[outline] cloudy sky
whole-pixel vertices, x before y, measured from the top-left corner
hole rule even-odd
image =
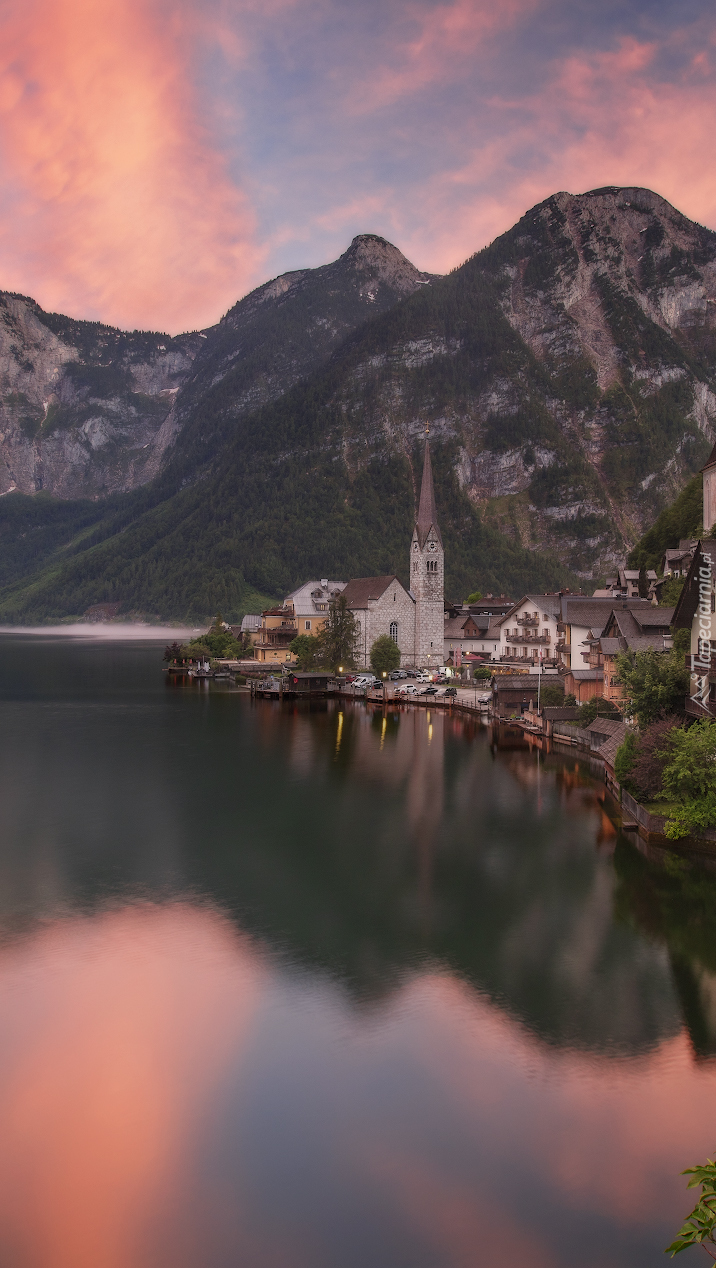
[[[251,287],[282,271],[335,259],[358,232],[375,232],[390,238],[422,269],[447,271],[511,225],[525,210],[558,189],[580,192],[608,184],[645,184],[668,198],[689,216],[715,228],[716,9],[703,0],[173,0],[0,0],[0,288],[31,294],[46,308],[121,325],[176,331],[209,325]]]

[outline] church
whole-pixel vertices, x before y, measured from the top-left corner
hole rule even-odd
[[[343,591],[355,619],[358,632],[357,661],[361,667],[369,667],[371,646],[380,635],[389,635],[397,644],[401,653],[401,664],[421,668],[435,668],[444,662],[444,550],[437,520],[429,441],[426,437],[419,507],[410,546],[409,569],[410,589],[406,590],[396,575],[351,579]]]

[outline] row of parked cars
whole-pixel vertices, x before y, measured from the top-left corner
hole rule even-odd
[[[454,697],[458,694],[456,687],[449,685],[449,680],[441,675],[433,681],[426,673],[410,670],[396,670],[389,675],[389,681],[402,683],[395,694],[399,697],[419,696]],[[382,685],[380,680],[372,673],[367,672],[356,675],[345,675],[346,681],[351,683],[355,688],[364,689],[378,688]],[[406,681],[412,678],[416,681]]]

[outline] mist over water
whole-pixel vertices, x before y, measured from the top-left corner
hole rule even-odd
[[[572,756],[541,758],[507,727],[497,732],[439,711],[253,702],[245,693],[163,675],[161,649],[153,639],[68,638],[7,634],[0,639],[0,1256],[4,1268],[224,1268],[454,1268],[527,1262],[548,1268],[655,1265],[690,1204],[679,1170],[712,1152],[716,1104],[716,882],[711,871],[650,858],[614,832],[588,770]]]

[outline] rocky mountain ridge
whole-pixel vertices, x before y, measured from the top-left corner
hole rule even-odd
[[[450,594],[456,597],[473,589],[547,588],[597,578],[623,557],[700,466],[712,445],[716,423],[716,234],[695,224],[650,190],[609,188],[582,195],[558,194],[528,212],[516,226],[444,278],[421,274],[382,238],[360,237],[334,266],[286,275],[247,296],[211,331],[188,337],[192,359],[167,415],[157,477],[117,501],[78,536],[68,510],[64,556],[46,565],[40,550],[26,595],[24,579],[0,594],[0,615],[23,620],[26,613],[80,612],[92,602],[114,601],[170,615],[239,610],[246,587],[278,596],[309,575],[354,575],[401,570],[414,509],[415,475],[426,426],[431,433]],[[17,504],[15,534],[26,512]]]
[[[43,490],[61,498],[99,498],[145,485],[161,471],[168,448],[191,419],[197,403],[229,378],[233,417],[277,397],[324,361],[339,342],[358,325],[430,280],[388,243],[374,235],[362,235],[333,264],[277,277],[238,302],[214,328],[175,337],[146,332],[125,332],[96,323],[81,322],[44,312],[31,298],[0,292],[0,495],[16,489],[27,494]],[[201,426],[202,442],[211,450],[211,427]]]

